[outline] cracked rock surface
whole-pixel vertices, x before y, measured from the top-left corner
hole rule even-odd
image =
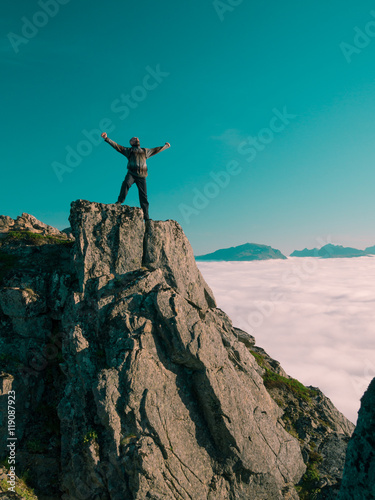
[[[151,221],[144,226],[140,209],[110,205],[102,205],[79,200],[73,204],[70,220],[75,241],[75,264],[82,288],[72,295],[64,311],[63,328],[67,333],[63,343],[63,356],[66,364],[67,384],[58,410],[63,436],[62,458],[64,499],[112,498],[195,499],[276,498],[293,497],[293,487],[305,470],[298,441],[285,431],[279,420],[281,411],[270,397],[257,370],[256,362],[243,343],[238,340],[229,318],[215,307],[214,296],[197,268],[191,247],[180,226],[174,221]]]
[[[0,420],[5,425],[8,390],[17,391],[18,468],[32,471],[33,485],[41,500],[172,500],[176,499],[197,500],[297,499],[296,485],[306,471],[299,440],[286,430],[282,409],[277,405],[264,384],[263,372],[252,353],[256,339],[234,327],[226,314],[217,308],[213,294],[196,266],[191,247],[179,224],[174,221],[151,221],[144,225],[141,209],[79,200],[72,202],[68,243],[39,237],[37,247],[28,240],[4,239],[0,250],[0,322],[1,327]],[[7,443],[5,434],[0,437],[0,453],[4,455]],[[15,226],[13,219],[1,217],[3,228]],[[38,232],[43,224],[23,217]],[[272,362],[280,373],[286,375],[276,361]]]

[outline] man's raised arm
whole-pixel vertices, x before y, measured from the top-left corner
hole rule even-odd
[[[101,135],[105,141],[106,142],[111,145],[114,149],[127,157],[127,151],[131,148],[126,148],[120,145],[113,141],[108,137],[106,132],[103,132]]]
[[[159,153],[164,150],[169,148],[170,146],[170,145],[167,141],[164,146],[155,148],[145,149],[146,151],[146,157],[148,158]]]

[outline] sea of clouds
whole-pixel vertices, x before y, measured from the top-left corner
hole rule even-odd
[[[234,325],[255,336],[257,345],[265,349],[270,356],[279,361],[286,372],[306,385],[320,388],[323,392],[348,419],[356,423],[360,400],[375,373],[375,257],[325,259],[290,257],[286,260],[274,260],[243,262],[197,262],[198,266],[214,293],[218,306],[228,314]]]

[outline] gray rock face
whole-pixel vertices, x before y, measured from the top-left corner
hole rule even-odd
[[[72,203],[71,208],[70,220],[72,232],[76,240],[75,247],[75,260],[77,273],[82,289],[89,279],[103,277],[112,275],[117,276],[122,275],[140,268],[142,263],[144,228],[143,217],[141,209],[112,204],[108,205],[90,202],[85,200],[79,200]]]
[[[167,283],[176,290],[186,299],[190,301],[200,308],[216,307],[215,299],[211,290],[203,279],[201,274],[196,265],[192,249],[180,225],[175,221],[170,220],[168,221],[151,221],[147,223],[144,244],[143,265],[150,269],[150,270],[160,268]]]
[[[63,436],[62,457],[64,499],[122,498],[178,498],[211,499],[296,497],[293,487],[305,470],[298,441],[285,431],[279,420],[282,414],[265,389],[254,359],[236,334],[227,315],[216,309],[212,293],[196,267],[192,250],[180,226],[174,221],[159,222],[151,221],[144,230],[140,211],[128,207],[106,206],[79,201],[73,204],[70,220],[75,238],[76,266],[84,291],[74,294],[64,312],[64,330],[63,355],[66,366],[67,384],[59,408]]]
[[[10,228],[14,225],[14,221],[11,217],[7,216],[2,216],[1,214],[0,219],[0,232],[8,232]]]
[[[70,220],[75,243],[39,247],[2,245],[2,252],[16,252],[16,265],[4,257],[7,267],[0,289],[1,365],[0,421],[5,426],[6,395],[9,388],[17,392],[18,435],[20,467],[32,470],[36,489],[53,500],[97,500],[192,499],[197,500],[298,499],[295,488],[306,469],[298,440],[287,432],[282,410],[271,397],[263,381],[262,370],[251,353],[255,339],[232,325],[226,314],[216,307],[213,295],[196,266],[191,247],[180,226],[174,221],[152,221],[144,225],[140,209],[78,200],[72,204]],[[0,436],[0,454],[5,455],[6,437]],[[278,373],[286,373],[274,362]]]
[[[141,209],[124,206],[93,203],[83,200],[79,200],[72,203],[72,207],[70,219],[73,234],[76,240],[75,253],[75,259],[77,272],[82,288],[91,278],[119,277],[127,273],[144,267],[150,269],[161,269],[163,276],[169,285],[177,290],[188,300],[203,308],[215,307],[215,300],[212,292],[203,279],[195,263],[191,246],[178,223],[174,221],[149,221],[145,226]]]
[[[371,500],[375,498],[375,377],[361,399],[361,407],[359,411],[357,426],[349,443],[347,449],[346,459],[342,484],[339,496],[339,500]]]

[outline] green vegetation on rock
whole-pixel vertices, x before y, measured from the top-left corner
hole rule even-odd
[[[319,483],[321,478],[315,462],[309,462],[305,473],[300,483],[296,488],[300,498],[303,500],[311,500],[317,498],[317,497],[321,490]]]
[[[83,443],[86,444],[90,443],[92,441],[97,441],[98,437],[98,435],[96,431],[91,429],[91,430],[88,431],[83,438]]]
[[[14,490],[17,495],[24,500],[38,500],[38,498],[35,494],[33,489],[29,487],[26,483],[26,476],[21,478],[16,478]],[[11,497],[4,496],[5,493],[9,493],[9,485],[6,479],[0,479],[0,498],[13,498],[13,496]],[[6,474],[9,470],[9,465],[4,465],[0,468],[0,472]],[[3,460],[1,464],[5,463]],[[15,495],[12,492],[11,495]]]
[[[251,354],[253,355],[259,366],[260,366],[265,369],[266,369],[266,365],[263,356],[257,352],[253,350],[250,350]]]
[[[4,240],[4,243],[13,242],[20,242],[34,245],[53,244],[65,244],[72,245],[72,241],[59,238],[54,236],[48,235],[44,235],[28,231],[10,231]]]
[[[303,500],[336,498],[340,486],[344,455],[337,456],[335,451],[339,445],[342,450],[346,450],[346,441],[352,430],[352,424],[339,414],[330,401],[316,388],[306,387],[295,379],[287,377],[278,363],[274,360],[263,350],[255,346],[250,350],[260,367],[265,386],[273,399],[283,411],[281,419],[287,432],[299,441],[306,466],[306,472],[295,487],[299,497]],[[327,465],[331,461],[333,466]]]
[[[265,370],[263,377],[265,386],[268,390],[277,389],[291,393],[298,398],[299,398],[308,403],[317,393],[314,389],[310,389],[294,378],[285,377],[276,373],[272,370],[269,367],[264,356],[255,350],[250,350],[251,354],[253,355],[259,366]],[[282,407],[283,401],[281,400],[273,399]]]
[[[316,391],[313,390],[306,387],[301,383],[297,380],[292,378],[287,378],[277,374],[266,368],[266,371],[263,377],[264,383],[267,389],[271,389],[276,388],[283,389],[293,393],[296,397],[300,398],[306,402],[310,401],[312,397],[316,395]]]

